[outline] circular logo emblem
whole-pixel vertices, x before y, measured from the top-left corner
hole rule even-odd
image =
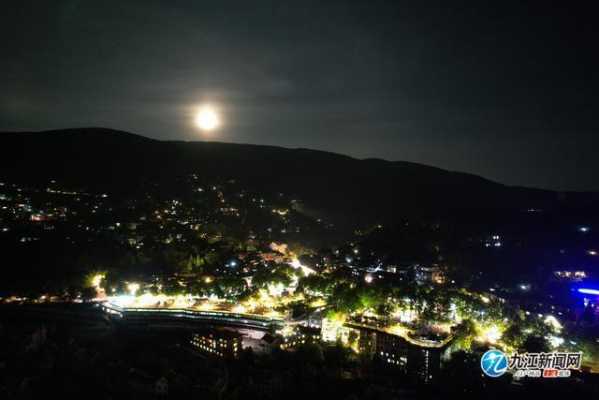
[[[489,350],[485,352],[481,358],[481,368],[484,373],[488,376],[493,378],[502,376],[506,372],[508,368],[508,360],[506,355],[502,352],[498,350]]]

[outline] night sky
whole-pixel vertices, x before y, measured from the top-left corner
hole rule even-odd
[[[598,190],[599,68],[597,49],[596,11],[561,2],[562,8],[551,8],[551,2],[497,2],[493,7],[480,0],[459,6],[457,1],[374,2],[300,1],[102,1],[16,1],[3,5],[0,14],[0,130],[38,130],[86,126],[101,126],[125,130],[159,139],[208,140],[314,148],[357,156],[410,161],[478,174],[504,183],[556,189]],[[201,133],[193,124],[193,111],[202,103],[210,103],[220,110],[223,128],[209,133]]]

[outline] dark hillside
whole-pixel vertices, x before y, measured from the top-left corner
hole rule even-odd
[[[507,209],[548,208],[560,206],[572,201],[578,205],[597,200],[595,195],[573,194],[564,195],[554,192],[505,186],[471,174],[459,173],[407,162],[392,162],[375,159],[361,160],[333,153],[303,149],[290,149],[278,147],[210,142],[176,142],[158,141],[129,133],[99,128],[84,128],[32,133],[0,133],[0,178],[7,180],[42,183],[55,179],[95,191],[123,192],[134,191],[139,182],[155,180],[168,184],[176,176],[194,172],[207,179],[237,179],[253,189],[271,192],[284,192],[298,197],[309,207],[352,222],[368,223],[393,219],[407,215],[434,215],[451,214],[465,209],[470,212]]]

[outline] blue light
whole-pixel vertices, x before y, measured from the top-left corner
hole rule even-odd
[[[595,295],[599,295],[599,290],[597,289],[583,288],[579,288],[578,291],[579,293]]]

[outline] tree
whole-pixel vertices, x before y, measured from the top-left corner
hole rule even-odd
[[[240,297],[246,292],[248,288],[245,280],[241,278],[237,277],[224,277],[217,280],[216,284],[221,292],[226,298],[230,298],[235,299]]]
[[[452,329],[452,334],[454,335],[454,339],[451,346],[458,350],[465,351],[469,351],[472,347],[472,343],[476,334],[476,327],[473,321],[469,319],[465,319],[458,325]]]

